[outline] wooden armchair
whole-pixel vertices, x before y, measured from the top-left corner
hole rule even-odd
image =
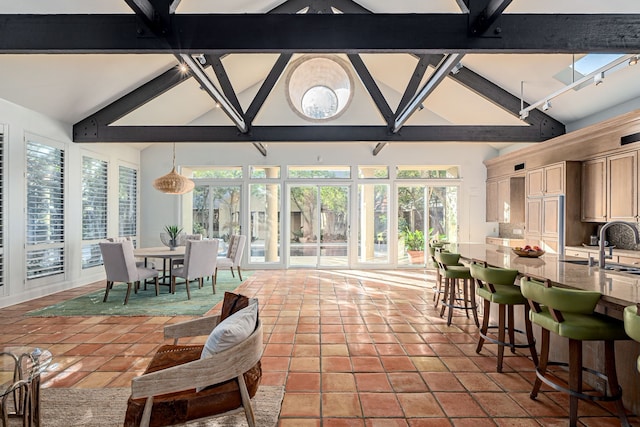
[[[261,323],[258,319],[256,328],[247,339],[232,347],[207,358],[201,359],[202,345],[177,345],[179,338],[208,335],[220,321],[220,315],[193,320],[165,327],[165,338],[174,338],[174,345],[164,345],[156,353],[144,374],[132,380],[132,393],[129,399],[124,427],[151,426],[157,427],[183,423],[200,418],[225,415],[244,410],[249,427],[255,427],[255,421],[250,399],[257,391],[262,374],[260,361],[263,350],[263,332]]]

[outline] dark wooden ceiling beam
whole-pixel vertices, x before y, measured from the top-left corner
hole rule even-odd
[[[211,64],[213,70],[217,78],[221,88],[225,96],[238,112],[242,112],[242,108],[226,71],[222,63],[220,55],[205,55],[206,62]]]
[[[164,36],[171,30],[170,19],[170,15],[172,7],[172,0],[124,0],[140,19],[146,28],[158,36]]]
[[[351,0],[331,0],[332,6],[344,13],[372,13],[372,11]]]
[[[349,54],[348,57],[366,89],[381,115],[388,126],[391,126],[394,116],[393,112],[386,100],[375,80],[370,73],[364,62],[360,56],[356,54]]]
[[[397,134],[391,134],[387,126],[253,126],[250,132],[242,134],[236,126],[208,126],[191,125],[187,126],[102,126],[97,136],[87,135],[74,135],[74,142],[248,142],[386,142],[492,142],[523,143],[538,142],[544,140],[538,127],[532,126],[405,126]]]
[[[281,54],[272,68],[267,77],[262,84],[246,112],[245,117],[250,126],[277,82],[285,69],[292,55],[290,54]]]
[[[470,26],[469,31],[472,35],[479,36],[484,34],[498,19],[513,0],[489,0],[486,6],[474,19]],[[500,34],[501,30],[495,34]]]
[[[399,113],[408,103],[416,93],[431,60],[430,55],[420,55],[418,58],[418,62],[410,79],[405,90],[401,100],[398,105],[396,113]]]
[[[303,9],[309,6],[309,0],[288,0],[284,2],[268,11],[267,13],[272,14],[294,14]]]
[[[434,53],[560,53],[583,52],[640,52],[640,14],[626,14],[561,15],[507,14],[500,17],[501,33],[499,37],[472,37],[468,31],[468,15],[462,14],[274,14],[214,14],[208,15],[176,14],[172,16],[170,33],[166,38],[142,37],[137,34],[136,15],[0,15],[0,53],[157,53],[161,52],[200,53],[263,52],[294,53],[322,52],[369,53],[400,52],[421,54]],[[381,31],[386,28],[394,31]]]

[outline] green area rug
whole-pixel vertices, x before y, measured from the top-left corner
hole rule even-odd
[[[148,284],[146,291],[142,286],[136,295],[132,292],[127,305],[123,304],[127,286],[123,283],[116,283],[109,293],[108,301],[103,303],[104,289],[86,294],[75,298],[27,313],[28,316],[46,317],[61,316],[97,316],[101,315],[110,316],[148,316],[203,315],[223,299],[225,291],[234,291],[241,283],[238,277],[232,277],[230,271],[219,271],[216,287],[216,294],[212,293],[211,280],[205,280],[203,288],[198,288],[197,281],[190,282],[191,300],[187,299],[185,286],[179,280],[175,294],[169,294],[169,285],[160,285],[160,296],[155,296],[154,284]],[[249,277],[253,272],[243,271],[243,279]]]

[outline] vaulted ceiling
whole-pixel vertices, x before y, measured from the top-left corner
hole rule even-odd
[[[604,85],[584,84],[553,97],[553,107],[543,112],[540,104],[523,116],[522,109],[564,89],[568,85],[555,78],[587,53],[640,54],[640,4],[635,0],[586,1],[466,0],[360,0],[263,0],[251,1],[157,0],[87,1],[75,0],[22,0],[18,2],[4,0],[0,2],[0,97],[73,125],[73,137],[75,142],[251,142],[264,154],[263,142],[292,141],[378,141],[374,155],[389,141],[473,141],[489,143],[540,142],[565,132],[565,124],[640,98],[640,66],[621,66],[609,71]],[[292,68],[305,55],[331,56],[345,65],[353,80],[353,98],[346,111],[334,120],[309,120],[295,113],[285,95]],[[188,65],[186,72],[178,67],[182,62]]]

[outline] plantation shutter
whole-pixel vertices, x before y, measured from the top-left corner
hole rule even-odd
[[[99,245],[99,241],[107,238],[107,223],[108,211],[107,207],[108,187],[107,173],[108,169],[108,162],[83,155],[82,172],[82,269],[94,267],[102,264],[102,259]]]
[[[119,166],[119,237],[131,237],[133,240],[137,235],[137,170],[123,166]]]
[[[65,264],[64,253],[64,150],[32,141],[27,141],[26,147],[27,169],[26,244],[26,263],[27,279],[33,279],[51,276],[64,273]]]

